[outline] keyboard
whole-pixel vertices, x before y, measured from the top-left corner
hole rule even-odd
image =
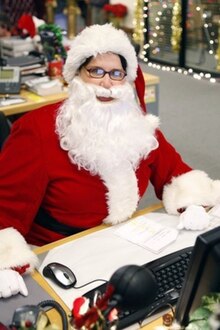
[[[159,287],[157,296],[151,305],[145,308],[137,310],[119,310],[119,320],[117,325],[117,329],[123,329],[135,323],[141,324],[146,318],[152,316],[157,313],[170,307],[171,305],[174,306],[178,300],[188,266],[193,247],[188,247],[175,252],[165,256],[157,259],[151,262],[144,264],[144,266],[151,270],[155,277]],[[106,283],[99,286],[88,292],[84,295],[92,301],[95,293],[98,290],[102,295],[106,289],[107,283]]]

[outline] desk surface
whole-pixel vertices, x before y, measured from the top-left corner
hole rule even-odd
[[[100,225],[100,226],[90,229],[74,235],[55,242],[49,244],[35,249],[36,254],[41,254],[46,252],[58,246],[71,241],[79,238],[94,232],[97,231],[107,228],[107,225]],[[37,282],[39,284],[49,293],[51,297],[61,304],[61,305],[64,309],[66,311],[67,315],[70,315],[70,311],[63,301],[60,298],[56,293],[49,285],[46,281],[40,274],[38,271],[34,271],[33,277]],[[158,209],[162,208],[162,204],[160,203],[151,206],[147,208],[140,211],[137,211],[134,215],[134,217],[137,216],[158,210]],[[49,312],[49,316],[53,322],[59,325],[60,323],[60,318],[58,314],[54,309]],[[143,329],[149,330],[153,330],[157,325],[161,325],[162,323],[161,318],[158,319],[149,324],[143,327]]]
[[[20,114],[29,111],[34,110],[42,106],[52,103],[58,102],[63,100],[68,97],[68,92],[66,91],[62,92],[64,93],[55,94],[48,96],[40,96],[34,93],[22,89],[20,95],[22,97],[26,99],[26,102],[18,104],[2,107],[0,107],[0,111],[1,111],[7,116],[13,115],[16,114]],[[144,73],[144,77],[146,84],[146,85],[150,85],[159,83],[159,77],[152,75]]]
[[[68,93],[66,92],[51,95],[47,96],[40,96],[36,94],[26,90],[21,90],[20,96],[26,99],[26,102],[12,105],[3,107],[0,107],[0,111],[1,111],[7,116],[24,113],[25,112],[37,109],[38,108],[46,105],[64,100],[67,97]]]

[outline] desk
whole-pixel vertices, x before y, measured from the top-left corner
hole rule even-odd
[[[7,116],[21,114],[25,112],[27,112],[52,103],[58,102],[63,100],[67,97],[68,93],[66,92],[51,95],[47,96],[42,96],[36,95],[36,94],[26,90],[21,90],[20,96],[26,99],[26,102],[8,106],[2,107],[0,107],[0,111],[1,111]]]
[[[97,227],[93,228],[63,239],[46,245],[35,249],[35,253],[38,254],[44,253],[58,246],[71,241],[100,230],[107,228],[107,225],[104,225],[104,224]],[[36,280],[38,284],[42,286],[44,290],[45,290],[50,294],[53,299],[60,303],[68,315],[70,315],[70,311],[69,309],[56,293],[49,285],[46,281],[40,274],[38,271],[35,271],[33,275],[32,275],[35,281]],[[162,204],[158,202],[158,204],[153,205],[145,209],[135,212],[134,217],[142,215],[151,212],[155,211],[162,208]],[[56,311],[55,310],[51,310],[48,315],[51,320],[55,323],[59,325],[60,325],[60,317]],[[156,325],[161,325],[162,323],[161,319],[158,319],[147,325],[142,328],[148,330],[152,330],[154,329]]]
[[[2,107],[0,107],[0,111],[1,111],[7,116],[21,114],[28,111],[34,110],[42,106],[61,101],[67,98],[68,94],[67,89],[65,92],[48,96],[40,96],[33,93],[29,91],[22,89],[20,95],[22,97],[26,99],[27,101],[23,103]],[[159,77],[144,73],[144,77],[148,92],[145,96],[145,100],[148,106],[148,111],[158,116],[158,103]]]

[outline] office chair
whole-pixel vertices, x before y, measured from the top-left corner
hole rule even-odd
[[[9,120],[1,110],[0,113],[0,150],[2,149],[3,145],[10,133],[11,129],[11,122]]]

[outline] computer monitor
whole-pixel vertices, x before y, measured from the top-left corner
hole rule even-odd
[[[197,307],[201,305],[201,297],[212,292],[220,292],[220,226],[213,229],[202,234],[197,237],[188,268],[182,289],[176,306],[175,317],[176,321],[183,327],[188,325],[190,317]]]

